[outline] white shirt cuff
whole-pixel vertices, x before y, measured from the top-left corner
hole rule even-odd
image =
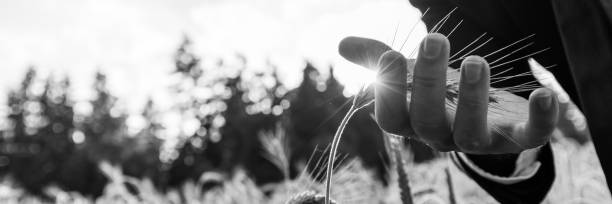
[[[463,171],[465,170],[462,168],[469,168],[482,177],[495,182],[502,184],[509,185],[524,181],[533,177],[537,172],[541,166],[541,162],[537,161],[537,157],[540,151],[540,147],[532,149],[526,150],[520,153],[517,159],[515,168],[513,172],[510,176],[506,177],[490,174],[492,173],[487,172],[479,167],[464,154],[456,151],[456,154],[451,154],[452,159],[456,160],[458,159],[462,161],[467,167],[462,166],[460,162],[453,162]]]

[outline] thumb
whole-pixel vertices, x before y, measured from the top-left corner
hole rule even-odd
[[[379,41],[367,38],[355,37],[346,37],[340,42],[338,50],[339,50],[339,54],[349,61],[356,64],[375,71],[378,71],[378,62],[380,57],[386,52],[393,49],[385,44]]]

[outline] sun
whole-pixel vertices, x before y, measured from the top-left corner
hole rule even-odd
[[[376,81],[376,72],[372,70],[365,68],[347,61],[336,64],[335,75],[341,83],[345,86],[344,95],[347,96],[351,96],[355,94],[364,86],[370,85]]]

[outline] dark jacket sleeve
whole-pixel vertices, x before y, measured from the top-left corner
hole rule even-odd
[[[451,46],[451,56],[457,53],[456,58],[465,54],[485,56],[487,61],[492,62],[499,59],[497,68],[491,70],[491,75],[513,68],[509,72],[504,72],[504,76],[523,74],[530,71],[525,55],[534,58],[544,66],[555,66],[549,69],[563,86],[572,99],[578,99],[573,80],[559,32],[556,25],[556,20],[549,1],[517,0],[410,0],[410,3],[422,12],[428,11],[423,17],[423,21],[430,32],[437,32],[448,36]],[[493,87],[508,87],[533,81],[532,76],[522,76],[494,83]],[[461,60],[457,60],[449,66],[456,68],[460,66]],[[515,93],[528,98],[529,92]],[[492,37],[490,41],[483,45],[483,43]],[[515,42],[527,37],[528,38],[520,42]],[[499,49],[514,44],[503,50]],[[448,15],[447,21],[442,19]],[[477,38],[484,34],[482,38]],[[581,105],[576,100],[577,105]]]
[[[603,0],[599,1],[569,0],[551,0],[552,5],[557,21],[559,30],[572,72],[579,92],[581,107],[586,117],[594,146],[608,184],[608,190],[612,189],[612,144],[610,117],[612,110],[610,106],[612,98],[612,1]]]
[[[538,156],[537,161],[541,162],[541,166],[535,175],[531,178],[527,180],[513,184],[507,185],[495,182],[481,176],[471,169],[460,159],[453,160],[460,166],[461,166],[464,172],[495,199],[501,203],[540,203],[545,198],[553,183],[555,177],[554,162],[552,150],[550,144],[546,144],[541,150]],[[473,159],[473,157],[467,156],[478,166],[490,173],[498,175],[499,170],[505,171],[506,169],[491,167],[496,165],[494,164],[483,164],[483,158],[479,161]],[[499,163],[506,163],[509,161],[499,161]]]

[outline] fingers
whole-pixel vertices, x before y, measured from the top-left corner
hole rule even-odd
[[[559,83],[551,72],[547,70],[532,57],[528,61],[532,72],[537,81],[545,87],[551,89],[555,94],[559,103],[559,113],[558,128],[566,136],[576,139],[582,143],[588,139],[588,134],[586,120],[584,116],[577,107],[570,99],[568,94]]]
[[[376,121],[383,130],[389,133],[400,135],[406,135],[408,120],[408,115],[406,98],[407,88],[407,63],[405,58],[399,52],[393,51],[387,51],[382,55],[378,64],[381,70],[378,73],[378,78],[375,87],[375,107]]]
[[[458,148],[462,151],[470,153],[475,153],[488,147],[491,143],[489,135],[487,119],[487,114],[489,98],[489,93],[490,72],[488,64],[482,57],[470,56],[464,60],[461,66],[461,74],[457,110],[454,122],[453,135],[454,141]]]
[[[538,147],[548,142],[557,124],[558,119],[559,105],[556,96],[552,90],[547,88],[540,88],[531,93],[529,100],[529,119],[525,122],[516,124],[508,129],[512,133],[508,135],[502,134],[493,135],[491,149],[493,149],[495,153],[519,153],[525,150]]]
[[[529,102],[529,118],[527,123],[520,125],[514,135],[518,142],[524,146],[521,148],[533,148],[545,144],[549,139],[556,126],[558,119],[558,113],[559,105],[556,96],[553,91],[547,88],[541,88],[536,90],[530,95]]]
[[[375,85],[375,119],[382,129],[389,133],[400,135],[416,135],[427,144],[440,151],[458,150],[470,153],[484,153],[491,154],[517,152],[545,144],[556,126],[559,110],[559,104],[553,91],[549,89],[539,89],[533,92],[529,101],[529,120],[520,124],[512,123],[489,127],[487,118],[489,95],[490,74],[488,65],[484,59],[479,57],[468,57],[462,64],[457,110],[453,121],[447,115],[446,107],[447,87],[447,71],[450,48],[448,40],[442,34],[429,34],[422,42],[418,56],[414,65],[412,84],[408,88],[407,77],[412,61],[408,61],[400,54],[381,42],[365,38],[351,37],[346,38],[340,43],[339,52],[347,60],[370,69],[378,70],[378,81]],[[407,88],[411,89],[410,107],[407,106]],[[449,120],[453,122],[452,131]],[[490,128],[496,130],[490,133]]]
[[[450,45],[447,38],[440,34],[429,34],[422,42],[415,66],[413,80],[413,89],[410,106],[410,120],[412,127],[418,136],[428,144],[437,149],[442,150],[449,150],[454,147],[450,129],[446,115],[445,101],[446,91],[446,73],[450,49]]]
[[[378,67],[378,61],[381,56],[386,52],[393,49],[385,44],[379,41],[371,39],[366,38],[354,37],[347,37],[342,40],[339,45],[339,52],[341,56],[350,61],[354,63],[370,69],[377,71]]]

